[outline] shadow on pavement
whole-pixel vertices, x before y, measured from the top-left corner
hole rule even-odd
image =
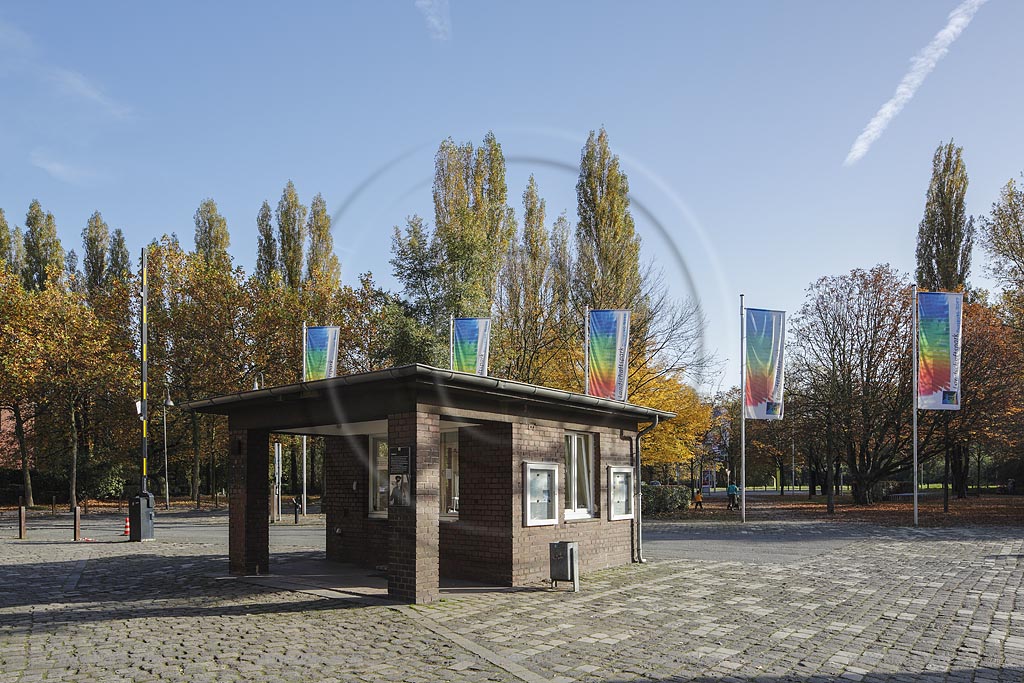
[[[953,681],[989,681],[993,683],[1018,683],[1024,680],[1024,667],[1019,666],[1003,667],[993,667],[983,666],[975,668],[957,668],[946,671],[897,672],[889,671],[860,674],[802,674],[797,672],[781,674],[749,673],[737,672],[725,675],[679,676],[642,678],[616,678],[606,679],[601,683],[832,683],[836,681],[863,681],[871,683],[949,683]]]

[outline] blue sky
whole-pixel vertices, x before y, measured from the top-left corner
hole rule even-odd
[[[191,244],[193,212],[203,198],[213,196],[228,219],[235,261],[249,270],[255,259],[255,216],[264,198],[274,204],[290,178],[305,202],[321,191],[336,218],[333,234],[347,283],[368,269],[386,286],[394,286],[388,263],[391,228],[415,212],[431,219],[432,154],[443,137],[476,142],[493,129],[509,160],[509,192],[516,209],[529,174],[535,172],[551,219],[564,210],[575,218],[575,171],[588,130],[604,125],[630,179],[645,256],[662,269],[678,296],[699,296],[708,318],[707,342],[730,364],[726,384],[737,382],[738,295],[743,291],[750,306],[796,310],[813,279],[887,261],[909,272],[934,149],[952,137],[962,146],[970,177],[969,212],[986,213],[1004,183],[1024,170],[1024,138],[1021,134],[1024,3],[996,0],[984,3],[862,159],[843,165],[854,142],[961,3],[948,1],[828,3],[815,2],[483,3],[412,0],[378,3],[233,4],[219,3],[19,3],[0,7],[0,203],[12,224],[20,224],[33,197],[54,213],[65,248],[80,248],[80,232],[94,209],[126,233],[133,254],[153,237],[172,231]],[[976,251],[974,281],[983,284],[984,254]]]

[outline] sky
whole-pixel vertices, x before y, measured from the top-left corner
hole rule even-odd
[[[11,224],[21,225],[32,198],[54,214],[64,247],[81,251],[81,232],[93,210],[125,233],[133,255],[151,239],[173,232],[191,247],[195,207],[211,196],[228,220],[234,261],[251,272],[256,256],[256,215],[263,200],[275,206],[288,179],[293,180],[304,203],[322,192],[334,217],[333,235],[346,283],[371,270],[379,283],[397,290],[389,262],[391,229],[415,213],[432,220],[433,153],[444,138],[477,143],[492,130],[506,155],[510,201],[521,217],[521,196],[531,173],[536,176],[551,221],[564,210],[574,224],[579,156],[589,131],[604,126],[626,172],[644,259],[662,272],[675,297],[697,299],[706,315],[705,344],[723,360],[723,374],[705,379],[707,386],[738,384],[739,294],[749,306],[797,311],[814,279],[886,262],[910,274],[935,148],[950,139],[963,146],[969,176],[968,213],[986,214],[1005,183],[1024,172],[1024,139],[1021,134],[1024,3],[1008,0],[824,3],[815,1],[478,3],[455,0],[396,0],[377,3],[7,3],[0,8],[0,204]],[[976,247],[972,283],[990,287],[983,250]]]

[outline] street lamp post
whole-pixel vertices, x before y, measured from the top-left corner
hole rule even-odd
[[[167,408],[175,405],[169,396],[169,388],[165,387],[165,400],[163,406],[163,420],[164,442],[164,467],[165,489],[165,509],[169,511],[169,474],[167,448]]]

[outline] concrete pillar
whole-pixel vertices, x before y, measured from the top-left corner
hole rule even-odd
[[[388,415],[388,449],[405,446],[410,447],[411,499],[409,507],[389,504],[388,516],[389,542],[388,589],[390,598],[418,604],[431,602],[439,597],[439,482],[440,432],[438,415],[421,412]]]
[[[264,430],[231,430],[229,434],[229,569],[232,574],[264,574],[269,572],[269,516],[270,512],[269,457],[269,432]]]

